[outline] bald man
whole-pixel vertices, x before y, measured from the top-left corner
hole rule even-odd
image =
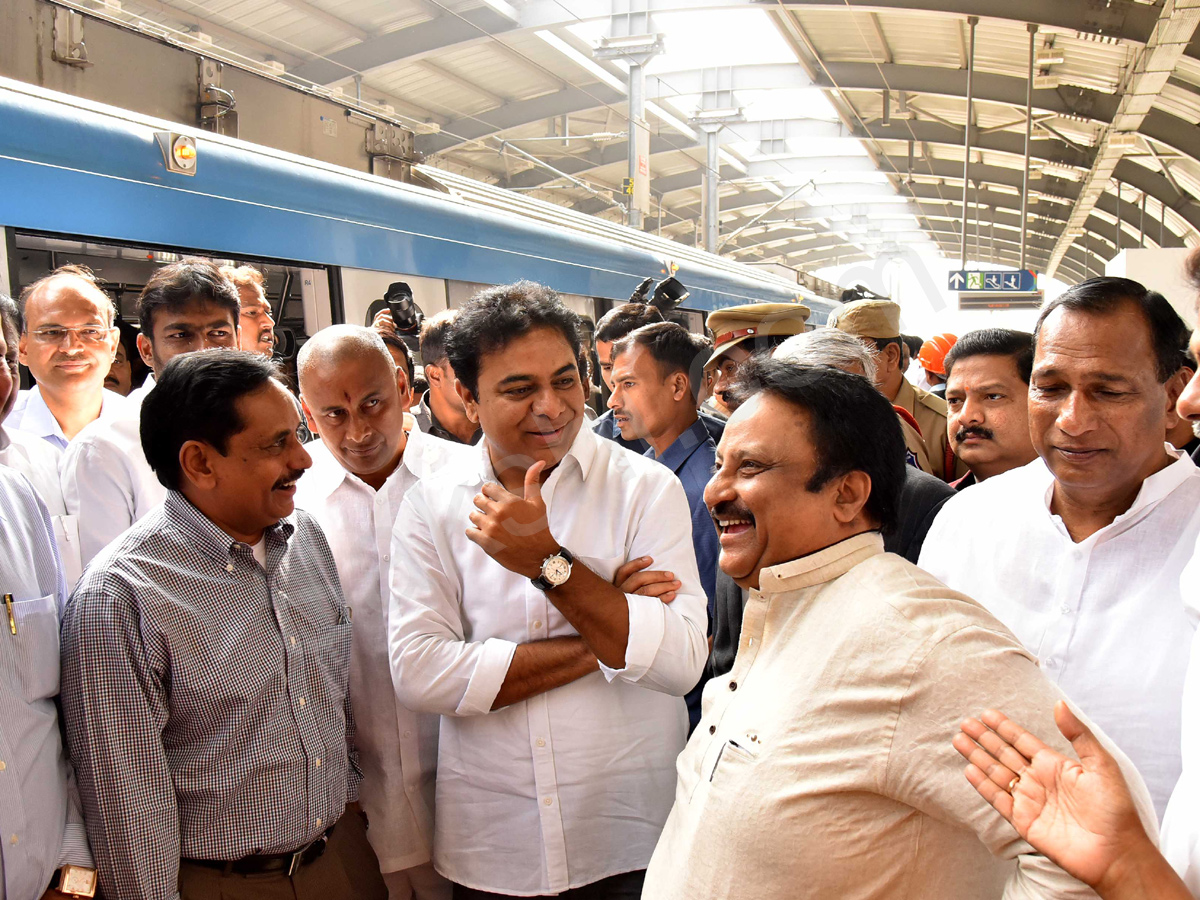
[[[391,900],[449,900],[451,887],[431,867],[433,792],[437,752],[438,716],[416,714],[398,704],[392,684],[387,642],[386,611],[388,607],[392,530],[406,492],[422,477],[446,464],[469,464],[473,449],[404,427],[405,413],[413,398],[406,370],[397,367],[380,336],[369,328],[339,324],[320,331],[302,347],[297,361],[301,398],[308,425],[319,438],[307,446],[314,464],[298,484],[296,505],[312,514],[326,532],[347,601],[355,613],[350,688],[364,779],[360,797],[369,821],[368,837],[378,857]]]
[[[20,392],[6,423],[7,427],[39,437],[62,451],[88,423],[117,415],[126,398],[103,387],[116,352],[120,334],[114,323],[114,307],[109,297],[101,290],[94,275],[86,268],[67,264],[28,286],[19,298],[24,326],[18,342],[18,361],[29,369],[37,384],[30,390]]]

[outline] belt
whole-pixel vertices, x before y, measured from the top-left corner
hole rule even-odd
[[[323,834],[308,844],[290,853],[258,855],[250,855],[234,861],[193,859],[185,858],[182,862],[209,868],[221,870],[225,874],[254,875],[279,873],[286,877],[290,877],[303,867],[314,861],[323,854],[334,826],[330,826]]]

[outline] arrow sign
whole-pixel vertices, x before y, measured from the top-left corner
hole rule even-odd
[[[949,289],[955,291],[1013,292],[1028,293],[1036,290],[1036,274],[1028,270],[998,270],[992,271],[956,270],[948,273],[948,281]]]

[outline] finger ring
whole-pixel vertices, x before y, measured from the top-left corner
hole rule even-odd
[[[1018,774],[1012,778],[1007,787],[1007,792],[1011,794],[1019,782],[1021,776]]]

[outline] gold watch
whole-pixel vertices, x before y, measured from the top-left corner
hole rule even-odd
[[[59,871],[59,881],[57,888],[58,892],[77,897],[95,898],[98,879],[97,869],[67,864],[62,866]]]

